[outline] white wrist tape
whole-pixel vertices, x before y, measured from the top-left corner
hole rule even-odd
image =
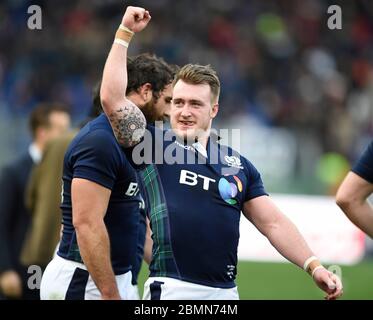
[[[303,268],[306,272],[308,269],[309,264],[313,261],[317,260],[319,259],[315,256],[312,256],[308,258],[304,263],[304,264]]]
[[[114,43],[116,43],[125,47],[128,48],[130,42],[134,34],[134,32],[129,29],[121,24],[120,25],[115,35],[115,38]]]
[[[128,48],[129,44],[129,43],[121,39],[116,38],[114,41],[114,43],[116,43],[125,47]]]
[[[312,277],[313,278],[316,271],[320,269],[324,268],[324,267],[320,265],[321,266],[318,266],[313,270],[311,275]]]
[[[133,31],[121,24],[119,26],[120,31],[121,30],[126,31],[132,34],[133,36],[134,32]]]

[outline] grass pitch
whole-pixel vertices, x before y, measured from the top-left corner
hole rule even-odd
[[[323,299],[324,295],[322,291],[315,285],[310,276],[297,267],[289,263],[265,263],[240,261],[238,265],[238,272],[237,283],[240,296],[240,299],[258,300],[314,300]],[[342,280],[344,287],[344,296],[340,299],[355,300],[353,299],[373,300],[373,260],[367,260],[359,264],[352,266],[341,266],[342,272]],[[139,277],[139,287],[141,296],[143,291],[143,285],[148,276],[147,265],[143,264]]]

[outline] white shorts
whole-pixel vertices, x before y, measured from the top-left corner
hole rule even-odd
[[[46,268],[41,281],[40,292],[41,300],[101,300],[101,295],[93,280],[89,274],[85,265],[80,263],[68,260],[56,255]],[[132,272],[129,271],[121,275],[116,275],[116,280],[120,295],[123,300],[138,300],[139,298],[137,287],[132,285]]]
[[[151,277],[144,283],[144,291],[143,300],[239,300],[239,297],[237,287],[231,288],[218,288],[197,284],[184,281],[172,278],[164,277]]]

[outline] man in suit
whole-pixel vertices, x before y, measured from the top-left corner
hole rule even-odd
[[[33,167],[27,187],[26,192],[26,208],[29,210],[31,219],[26,235],[20,258],[21,262],[24,266],[37,265],[44,269],[52,258],[58,242],[60,238],[60,228],[61,220],[60,213],[62,169],[64,155],[68,146],[77,133],[77,130],[72,130],[49,142],[45,149],[41,162]]]
[[[31,217],[31,222],[27,231],[20,258],[23,265],[27,266],[34,265],[38,265],[44,270],[47,265],[52,259],[58,243],[60,239],[61,223],[61,213],[60,209],[61,201],[63,161],[67,148],[79,130],[74,128],[55,138],[50,140],[46,146],[40,163],[33,167],[26,190],[26,208],[30,211]],[[87,119],[79,125],[82,127],[89,121],[99,116],[102,111],[99,99],[96,96],[99,89],[99,84],[93,89],[93,105]]]
[[[139,206],[141,199],[138,194],[136,174],[122,155],[106,116],[103,114],[86,125],[70,145],[66,153],[64,163],[64,199],[61,207],[63,215],[63,234],[57,254],[45,270],[41,284],[41,299],[138,299],[137,278],[143,255],[146,228],[145,211],[140,209],[143,215],[139,216]],[[128,97],[146,110],[149,121],[161,120],[167,117],[171,99],[171,83],[175,67],[168,66],[161,58],[147,54],[141,54],[128,59],[130,84],[126,93]],[[101,106],[98,89],[94,101]],[[95,251],[90,251],[93,243]],[[110,246],[110,250],[105,249]]]
[[[40,162],[45,146],[50,139],[56,137],[66,131],[70,125],[70,116],[65,106],[54,104],[43,104],[36,107],[31,113],[29,123],[32,136],[32,142],[27,151],[3,168],[0,178],[0,291],[3,296],[8,299],[37,299],[39,294],[36,290],[30,290],[27,285],[28,276],[27,267],[23,266],[20,261],[20,253],[28,226],[30,222],[30,216],[25,207],[24,200],[25,190],[33,164]]]

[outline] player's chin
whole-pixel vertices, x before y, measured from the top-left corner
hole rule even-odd
[[[194,128],[187,127],[181,126],[180,126],[175,129],[174,130],[177,136],[186,140],[194,140],[196,136],[196,134]]]

